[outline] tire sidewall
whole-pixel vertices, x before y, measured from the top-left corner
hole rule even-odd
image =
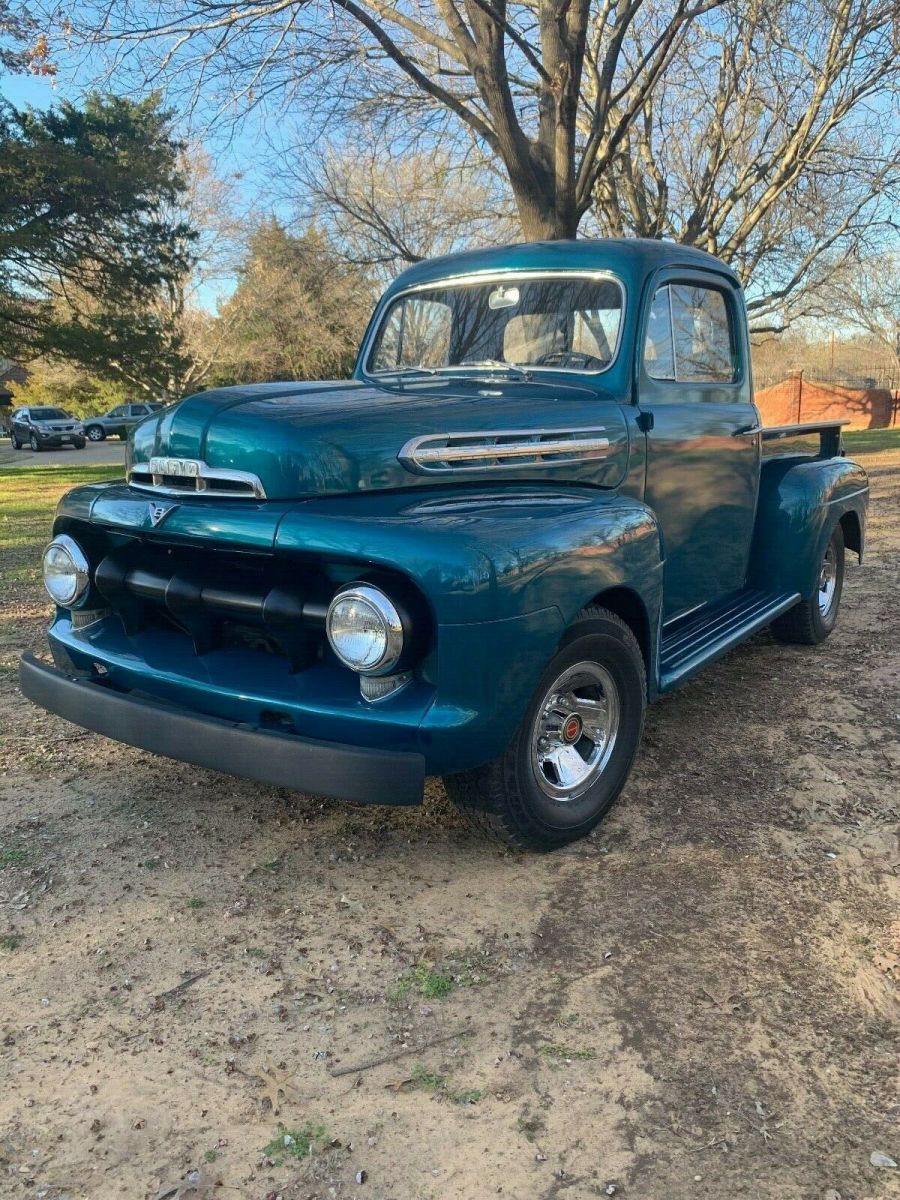
[[[87,439],[94,442],[102,442],[105,438],[105,434],[101,426],[89,426],[86,432]]]
[[[31,434],[29,440],[30,447],[33,453],[37,453],[42,449],[37,439],[36,435]]]
[[[522,817],[540,837],[568,841],[583,835],[596,824],[616,799],[628,776],[641,736],[646,705],[646,688],[643,662],[635,643],[626,639],[621,626],[616,622],[599,617],[579,622],[573,627],[541,678],[510,751]],[[611,757],[601,776],[583,796],[571,801],[555,800],[542,791],[535,777],[531,752],[532,728],[538,712],[555,680],[569,667],[583,661],[595,661],[604,666],[612,676],[619,695],[620,717],[616,743]]]

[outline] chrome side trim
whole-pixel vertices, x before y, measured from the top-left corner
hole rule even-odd
[[[239,499],[266,499],[266,493],[262,483],[257,475],[244,471],[210,466],[199,460],[153,457],[148,463],[135,463],[127,472],[127,482],[131,487],[171,496],[198,496]]]
[[[609,448],[609,438],[601,436],[606,427],[590,427],[574,429],[497,430],[421,435],[406,441],[397,458],[408,470],[423,474],[448,472],[496,470],[514,468],[527,459],[533,465],[549,467],[605,457]]]

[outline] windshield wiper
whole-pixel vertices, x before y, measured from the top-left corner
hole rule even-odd
[[[500,360],[489,359],[487,360],[464,360],[459,366],[464,367],[484,368],[493,369],[501,369],[524,379],[529,379],[531,376],[531,372],[517,364],[500,361]]]
[[[434,375],[438,373],[435,369],[422,366],[406,366],[372,372],[373,376],[379,378],[387,376],[401,376],[411,374],[419,374]]]

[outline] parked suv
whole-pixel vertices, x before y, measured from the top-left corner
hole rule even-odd
[[[130,431],[139,421],[163,408],[162,403],[137,403],[118,405],[104,415],[88,418],[85,422],[85,434],[90,441],[99,442],[112,435],[117,435],[124,439]]]
[[[85,433],[81,423],[60,408],[43,406],[17,409],[12,415],[10,427],[10,436],[13,448],[19,451],[27,443],[34,452],[71,445],[76,449],[85,448]]]

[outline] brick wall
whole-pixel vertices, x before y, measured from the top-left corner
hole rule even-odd
[[[900,396],[886,389],[857,389],[805,380],[798,371],[780,383],[756,392],[755,401],[765,427],[821,420],[846,419],[850,420],[849,429],[883,428],[900,424]]]

